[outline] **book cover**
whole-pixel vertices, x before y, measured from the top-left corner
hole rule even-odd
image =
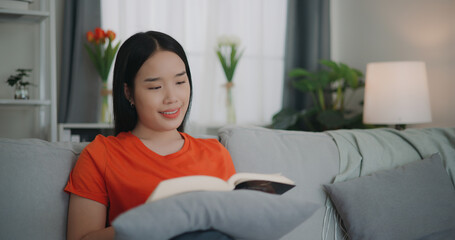
[[[290,179],[279,174],[244,173],[237,173],[232,176],[226,181],[216,177],[200,175],[187,176],[165,180],[160,183],[149,197],[146,202],[152,202],[182,193],[196,191],[228,191],[240,189],[244,189],[261,191],[273,194],[282,194],[291,189],[295,186],[295,183]]]

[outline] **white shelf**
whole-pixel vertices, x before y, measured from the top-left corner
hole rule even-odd
[[[28,100],[12,99],[5,90],[0,97],[0,106],[2,109],[0,112],[0,137],[15,138],[38,138],[56,142],[58,136],[57,121],[57,96],[56,57],[55,0],[38,0],[29,5],[30,9],[12,9],[0,8],[0,29],[8,34],[1,37],[0,41],[6,53],[0,56],[2,63],[12,62],[7,67],[1,68],[1,74],[5,76],[10,75],[12,71],[18,67],[26,65],[34,70],[31,77],[37,88],[33,89],[31,95],[34,98]],[[20,50],[26,49],[12,58],[9,54],[14,54],[14,50],[20,48]],[[17,42],[13,40],[21,39],[22,38],[30,41]],[[26,127],[21,128],[17,127],[21,123],[25,123]],[[23,43],[29,43],[22,47]]]
[[[46,11],[27,10],[9,9],[0,9],[0,20],[3,21],[11,21],[11,20],[15,21],[19,20],[37,22],[37,21],[41,21],[49,17],[50,13]]]
[[[49,106],[51,105],[51,101],[49,100],[25,100],[7,99],[0,99],[0,106],[23,106]]]

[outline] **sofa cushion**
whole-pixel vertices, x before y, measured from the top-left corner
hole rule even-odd
[[[191,192],[177,195],[151,203],[145,204],[130,210],[122,214],[114,220],[113,225],[116,230],[116,239],[168,239],[186,232],[201,230],[215,229],[236,239],[278,239],[303,222],[315,212],[321,205],[302,201],[295,198],[290,198],[285,195],[277,195],[249,190],[238,190],[225,192]]]
[[[63,189],[66,184],[70,171],[76,159],[84,144],[54,143],[36,139],[13,140],[9,139],[0,139],[0,235],[0,239],[66,239],[66,233],[68,194],[64,193]]]
[[[320,133],[296,131],[275,130],[257,127],[228,126],[223,128],[219,131],[220,140],[230,153],[237,172],[280,173],[296,182],[296,186],[285,194],[306,201],[314,202],[324,205],[327,197],[322,188],[322,184],[327,184],[333,181],[334,176],[338,173],[339,156],[336,144],[331,137],[324,133]],[[300,239],[302,235],[307,239],[320,239],[322,234],[322,230],[325,213],[324,209],[318,209],[314,215],[291,232],[281,239]]]
[[[394,169],[380,171],[348,181],[325,185],[327,191],[346,227],[349,236],[353,239],[419,239],[423,237],[450,234],[455,234],[455,190],[438,154],[433,154],[428,158],[410,163]],[[455,235],[451,235],[451,239],[455,239]]]

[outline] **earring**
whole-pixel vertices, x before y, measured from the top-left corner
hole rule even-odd
[[[134,108],[134,106],[133,102],[130,102],[131,109],[132,108]]]

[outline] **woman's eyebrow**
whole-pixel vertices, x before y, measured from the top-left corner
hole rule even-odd
[[[177,77],[182,76],[186,74],[186,71],[182,71],[182,72],[175,75]]]
[[[161,79],[161,77],[158,77],[154,78],[147,78],[143,80],[146,82],[152,82],[157,81]],[[181,73],[175,74],[175,78],[176,77],[182,76],[186,74],[186,71],[182,71]]]
[[[158,78],[147,78],[143,80],[146,82],[151,82],[156,81],[160,79],[160,77],[156,77]]]

